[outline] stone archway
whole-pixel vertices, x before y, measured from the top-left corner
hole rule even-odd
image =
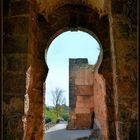
[[[80,28],[76,29],[81,32],[81,31],[85,33],[98,42],[100,52],[96,62],[94,65],[92,64],[89,65],[86,59],[78,59],[72,60],[69,60],[69,96],[70,110],[70,114],[72,114],[72,112],[77,116],[77,120],[74,120],[75,124],[70,122],[74,122],[72,118],[76,118],[70,115],[70,119],[67,128],[70,129],[87,129],[91,128],[93,119],[92,115],[93,111],[94,103],[94,99],[93,98],[94,92],[100,93],[101,90],[97,91],[94,90],[95,84],[97,87],[97,83],[95,81],[94,83],[95,75],[99,77],[98,74],[98,70],[101,63],[102,62],[103,52],[101,43],[100,43],[98,38],[90,31],[86,29]],[[102,95],[102,91],[100,96],[99,94],[99,97],[103,96],[104,99],[100,102],[95,102],[96,103],[95,108],[96,106],[100,106],[99,108],[95,110],[97,116],[101,116],[105,118],[102,119],[102,125],[104,130],[108,131],[106,122],[107,122],[106,114],[107,114],[106,108],[106,104],[105,100],[106,96]],[[79,81],[76,85],[75,80],[75,78],[70,78],[70,73],[74,76],[71,77],[77,77],[77,79],[76,81]],[[59,33],[54,34],[52,39],[51,37],[52,42],[53,40],[53,39],[58,36],[54,36],[62,33],[59,31],[57,32]],[[80,117],[81,115],[85,116],[83,120],[81,117]],[[88,56],[88,50],[84,53],[87,54],[87,58]],[[62,31],[67,31],[67,27],[65,30],[65,27]],[[84,73],[81,75],[77,74],[81,72]],[[93,55],[94,53],[92,49],[90,51],[92,50],[92,56],[94,57]],[[104,111],[105,116],[102,115],[101,112],[103,113]],[[66,42],[65,46],[67,49],[67,44]],[[77,52],[78,54],[81,50],[79,48],[79,52]],[[92,47],[94,48],[95,46],[93,45]],[[70,67],[70,64],[71,64],[72,67]],[[80,80],[80,79],[82,79],[81,83]],[[105,128],[103,125],[106,125]],[[73,62],[73,63],[70,63],[71,62],[70,61]],[[70,72],[70,70],[71,70],[73,71]],[[82,90],[78,89],[81,88]],[[76,64],[76,65],[74,64],[75,62]],[[99,82],[98,79],[97,82]],[[88,92],[88,94],[85,93]],[[77,94],[78,92],[79,94],[79,95]],[[81,102],[82,99],[82,104]],[[74,111],[77,110],[76,112]],[[84,103],[85,101],[85,105]],[[103,108],[102,106],[103,104]],[[100,118],[101,121],[101,117]],[[92,117],[92,121],[91,119]]]
[[[138,104],[137,99],[138,96],[137,91],[138,88],[137,81],[138,72],[137,65],[137,0],[120,0],[122,1],[114,0],[68,0],[37,0],[28,1],[18,0],[4,0],[3,23],[4,28],[3,35],[3,79],[2,77],[3,85],[2,91],[3,93],[3,132],[4,132],[3,136],[5,140],[14,139],[23,139],[23,125],[22,118],[24,114],[24,97],[25,93],[32,95],[29,101],[29,109],[23,118],[27,125],[25,125],[25,133],[26,140],[31,139],[43,139],[43,121],[42,123],[43,115],[43,83],[48,70],[44,60],[44,54],[45,48],[51,37],[58,31],[64,31],[63,28],[67,28],[69,30],[76,30],[80,27],[87,29],[97,35],[103,46],[104,53],[103,60],[99,69],[99,73],[101,73],[106,80],[107,102],[108,109],[109,139],[137,139]],[[29,77],[30,81],[29,86],[30,88],[26,90],[26,73],[29,66],[32,73]],[[37,112],[31,107],[35,106],[40,113],[36,115]]]
[[[102,45],[104,51],[103,60],[99,69],[99,73],[101,73],[105,79],[106,81],[106,91],[107,97],[106,97],[108,113],[108,116],[113,116],[108,119],[109,133],[109,139],[114,138],[115,133],[114,114],[113,88],[112,82],[113,78],[112,69],[111,49],[110,44],[109,27],[109,23],[108,16],[106,16],[100,17],[99,14],[92,9],[88,7],[81,5],[75,4],[69,4],[61,7],[57,9],[50,15],[46,17],[40,14],[38,16],[38,22],[36,26],[38,30],[36,35],[37,39],[34,49],[32,50],[32,54],[33,60],[31,66],[32,79],[30,83],[29,84],[30,89],[27,89],[28,94],[32,94],[31,95],[29,103],[29,108],[26,119],[27,120],[27,124],[25,132],[25,138],[26,140],[31,139],[42,139],[43,137],[43,83],[47,74],[47,67],[45,63],[44,55],[45,49],[55,36],[64,31],[66,31],[63,29],[72,30],[77,30],[81,28],[88,30],[96,35],[99,39]],[[33,108],[36,107],[36,109]]]

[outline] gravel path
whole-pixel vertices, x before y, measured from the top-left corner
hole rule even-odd
[[[76,140],[78,138],[89,136],[91,134],[91,130],[66,130],[66,125],[68,124],[64,123],[60,123],[58,124],[57,124],[53,127],[46,131],[45,138],[45,140]]]

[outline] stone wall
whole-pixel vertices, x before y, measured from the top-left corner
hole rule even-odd
[[[71,110],[70,115],[70,121],[68,125],[68,129],[76,129],[93,128],[91,127],[95,122],[101,132],[102,136],[104,140],[108,140],[108,116],[106,100],[107,98],[106,92],[106,88],[105,79],[101,75],[96,72],[95,73],[95,69],[93,65],[88,65],[88,63],[87,59],[70,59],[69,62],[69,79],[70,81],[69,86],[70,86],[69,90],[70,106]],[[94,114],[94,119],[93,116],[93,112]]]
[[[38,48],[39,33],[38,22],[38,17],[37,15],[38,7],[35,0],[31,1],[25,0],[14,1],[10,0],[8,6],[9,6],[8,11],[4,16],[4,41],[3,39],[4,44],[3,51],[4,51],[3,58],[4,59],[3,66],[3,77],[4,81],[3,86],[3,117],[4,129],[3,136],[5,140],[19,140],[24,139],[28,140],[35,139],[43,139],[43,96],[43,83],[45,80],[47,74],[45,61],[44,56],[44,50]],[[40,55],[44,59],[40,60]]]
[[[60,7],[63,7],[64,5],[68,5],[72,4],[77,5],[84,5],[94,9],[101,15],[103,15],[107,14],[108,10],[108,8],[109,4],[108,6],[109,1],[107,0],[57,0],[53,1],[49,0],[45,1],[47,0],[43,0],[40,2],[38,2],[40,6],[40,10],[41,12],[45,12],[45,13],[47,16],[53,14],[51,13]]]
[[[106,96],[106,88],[105,79],[100,74],[96,73],[94,73],[94,80],[93,78],[94,84],[94,91],[93,89],[94,97],[94,106],[95,118],[95,122],[96,124],[99,128],[101,132],[101,134],[104,140],[108,140],[109,139],[108,136],[108,117],[111,117],[106,115],[108,115],[107,111],[106,98],[107,94]]]
[[[115,53],[114,56],[116,60],[116,64],[114,64],[116,68],[116,73],[115,77],[116,77],[114,84],[115,84],[115,95],[116,93],[115,100],[116,104],[118,104],[117,108],[116,117],[116,126],[118,127],[117,138],[121,140],[130,139],[138,139],[136,138],[137,132],[137,126],[138,114],[137,89],[137,76],[138,71],[137,64],[137,56],[138,58],[137,51],[137,0],[112,0],[111,3],[110,19],[112,42],[113,47],[114,45],[114,49]]]
[[[7,3],[8,7],[4,7],[7,9],[4,15],[4,24],[3,22],[4,27],[3,31],[4,35],[3,40],[3,122],[4,126],[3,133],[4,140],[16,140],[23,139],[23,125],[22,118],[24,114],[24,96],[26,91],[25,86],[26,88],[26,73],[28,65],[27,64],[27,57],[28,49],[29,37],[28,39],[29,33],[29,16],[30,2],[28,1],[9,1],[11,2]]]
[[[93,98],[94,98],[93,93],[93,76],[92,69],[93,71],[93,66],[88,65],[88,60],[86,59],[69,59],[69,99],[71,112],[70,113],[70,121],[68,125],[68,129],[87,129],[92,127],[93,123],[93,119],[92,117],[94,109],[94,105]]]

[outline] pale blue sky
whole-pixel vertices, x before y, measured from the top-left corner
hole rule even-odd
[[[50,106],[54,105],[52,104],[52,100],[51,91],[53,90],[57,87],[65,90],[64,95],[66,99],[66,104],[69,105],[69,62],[69,58],[88,58],[89,65],[90,64],[95,64],[97,61],[99,55],[100,49],[100,47],[98,43],[92,36],[85,32],[80,31],[74,32],[68,31],[66,32],[65,32],[56,37],[50,45],[45,57],[49,70],[48,75],[46,81],[46,87],[47,89],[45,95],[45,104]]]

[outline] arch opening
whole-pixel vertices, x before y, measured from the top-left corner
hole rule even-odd
[[[101,133],[104,135],[105,139],[109,139],[108,138],[107,130],[108,132],[110,128],[111,127],[107,128],[107,113],[106,109],[102,108],[102,105],[106,107],[106,103],[105,101],[107,97],[105,95],[109,96],[105,92],[107,87],[107,91],[109,94],[111,89],[112,91],[112,78],[110,74],[112,73],[111,65],[111,54],[109,51],[110,43],[108,29],[109,27],[108,22],[108,18],[107,16],[103,18],[99,18],[99,16],[96,12],[91,9],[87,7],[82,6],[80,10],[79,9],[80,5],[79,4],[78,8],[76,4],[74,7],[71,5],[67,5],[57,9],[46,21],[44,20],[38,21],[39,23],[39,30],[40,32],[39,37],[39,41],[37,45],[37,49],[33,50],[39,55],[34,59],[38,60],[34,63],[33,71],[34,71],[38,70],[40,74],[40,75],[36,74],[37,78],[41,77],[40,78],[41,81],[40,84],[44,82],[43,78],[47,75],[48,69],[46,66],[44,55],[45,49],[48,50],[50,44],[56,36],[65,31],[70,31],[68,30],[75,31],[80,30],[85,31],[94,37],[93,31],[99,38],[99,40],[95,37],[98,42],[103,48],[106,53],[105,54],[103,59],[103,52],[102,47],[99,57],[98,62],[95,66],[94,76],[93,84],[94,82],[97,88],[93,88],[93,91],[97,91],[97,93],[101,93],[102,94],[97,94],[103,96],[102,100],[104,104],[99,104],[99,102],[96,102],[96,106],[100,106],[99,108],[96,108],[95,115],[95,122],[98,122],[99,126],[101,126]],[[106,113],[104,113],[106,117],[105,116],[103,121],[100,114],[105,111]],[[37,105],[41,109],[43,113],[43,107],[42,109],[41,104],[37,104]],[[112,103],[113,100],[108,100],[107,98],[107,102]],[[94,98],[94,101],[98,101],[99,98]],[[103,76],[99,75],[98,74],[98,69],[99,71]],[[85,10],[90,11],[86,14],[85,15]],[[90,19],[96,19],[92,22],[90,22]],[[103,92],[100,92],[100,86],[103,90]],[[36,136],[40,136],[40,135],[41,130]],[[76,101],[73,106],[76,107]],[[37,115],[38,121],[39,122],[40,122],[39,118]],[[43,93],[41,88],[40,93]],[[37,94],[38,98],[41,95]],[[39,66],[41,66],[41,72],[40,70]],[[105,79],[107,83],[106,85],[105,83]],[[63,14],[61,14],[65,12],[67,13]],[[39,94],[39,89],[37,91]],[[42,47],[42,50],[39,49]],[[106,72],[108,73],[106,76]],[[109,124],[111,123],[113,122],[109,122]],[[33,126],[33,128],[35,127],[37,126]],[[33,135],[35,134],[31,134],[31,136]],[[41,115],[40,119],[42,115],[41,113]],[[61,16],[61,21],[60,19]],[[83,20],[84,17],[84,22]],[[100,43],[101,40],[101,45]],[[42,63],[37,63],[40,62]],[[29,120],[30,122],[30,117]],[[101,110],[100,109],[101,106]]]
[[[65,91],[64,96],[66,100],[65,104],[69,109],[69,121],[67,120],[68,122],[67,129],[93,129],[93,123],[97,122],[93,120],[96,118],[94,117],[93,119],[93,114],[97,114],[93,111],[94,104],[94,100],[93,96],[94,92],[93,88],[94,84],[94,80],[98,72],[98,69],[102,60],[103,55],[102,53],[103,51],[98,39],[96,39],[95,35],[88,33],[84,31],[79,30],[77,31],[66,31],[62,33],[57,36],[55,36],[49,46],[49,49],[46,49],[45,54],[45,60],[49,70],[46,81],[45,101],[45,105],[49,108],[49,111],[55,110],[56,106],[52,103],[54,96],[51,94],[55,94],[57,90],[61,90]],[[82,77],[77,75],[77,79],[83,79],[80,84],[75,85],[75,87],[79,87],[82,89],[87,90],[89,91],[85,91],[82,93],[80,93],[74,97],[72,97],[71,80],[72,73],[78,73],[83,70],[86,74]],[[72,126],[72,114],[76,111],[72,111],[77,109],[77,116],[82,113],[83,115],[88,116],[88,125],[86,126],[82,126],[84,125],[80,122],[84,120],[80,120],[79,124],[73,124]],[[79,67],[79,70],[72,72],[74,71],[70,68],[73,67]],[[85,108],[87,110],[92,110],[89,114],[89,111],[85,112]],[[86,78],[88,79],[87,83],[84,83],[84,82]],[[93,103],[89,105],[88,103],[89,101],[93,102]],[[83,93],[85,92],[90,92],[89,95],[85,95],[88,93]],[[73,100],[75,103],[74,107],[73,105]],[[58,105],[63,106],[61,103]],[[81,65],[82,62],[85,65]],[[71,63],[75,63],[74,65]],[[90,80],[91,82],[88,81]],[[82,94],[84,95],[79,95]],[[47,119],[47,114],[46,117]]]
[[[49,49],[46,49],[45,54],[45,60],[47,65],[49,69],[49,72],[47,78],[48,81],[46,82],[48,89],[52,88],[56,88],[54,87],[48,86],[51,85],[47,82],[51,82],[51,78],[53,79],[57,79],[57,74],[59,77],[59,74],[63,76],[64,72],[66,74],[65,78],[63,81],[63,83],[68,82],[68,77],[69,58],[87,58],[90,65],[94,65],[94,68],[99,62],[99,60],[101,56],[101,48],[99,44],[97,41],[95,41],[97,40],[87,33],[82,31],[77,31],[73,32],[69,31],[66,31],[57,36],[52,42],[49,46]],[[64,85],[59,83],[62,81],[57,81],[60,82],[55,84],[61,87]],[[68,91],[68,89],[65,90]],[[47,100],[48,102],[50,101],[48,100]],[[68,85],[67,86],[68,88]],[[46,103],[47,105],[47,102]]]

